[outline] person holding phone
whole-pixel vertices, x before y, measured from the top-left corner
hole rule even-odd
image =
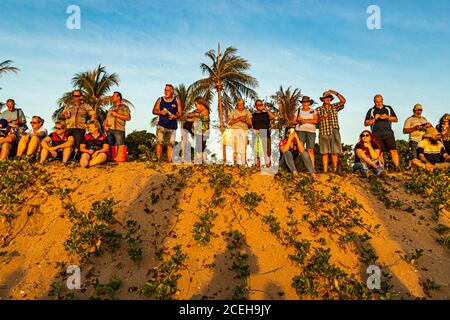
[[[419,142],[421,141],[425,133],[426,129],[432,127],[432,125],[423,115],[423,108],[421,104],[416,104],[413,108],[413,115],[406,119],[403,129],[403,134],[409,134],[409,141],[408,164],[408,168],[411,168],[412,160],[417,159],[417,150]]]
[[[309,153],[305,150],[303,142],[299,138],[294,128],[287,128],[285,132],[285,138],[279,142],[279,148],[281,155],[280,168],[291,172],[295,175],[298,175],[298,169],[304,166],[314,179],[315,181],[317,178],[315,172]]]

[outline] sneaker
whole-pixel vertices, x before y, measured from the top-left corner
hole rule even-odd
[[[362,176],[362,177],[366,178],[367,176],[367,169],[361,169],[360,172]]]
[[[381,167],[382,166],[378,167],[373,171],[375,175],[379,175],[385,170]]]

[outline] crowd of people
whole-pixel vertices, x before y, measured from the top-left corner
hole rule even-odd
[[[121,92],[114,92],[111,98],[111,106],[102,125],[98,120],[96,112],[88,103],[84,102],[81,90],[73,90],[72,101],[65,106],[55,124],[54,131],[49,134],[44,127],[44,120],[39,116],[33,116],[29,128],[23,110],[16,108],[14,100],[10,98],[6,104],[7,109],[0,114],[0,160],[15,156],[20,157],[32,157],[39,153],[40,164],[51,158],[59,159],[65,164],[71,159],[77,160],[83,168],[94,166],[104,163],[111,157],[111,148],[125,146],[125,123],[131,119],[130,110],[122,101]],[[346,100],[340,93],[330,89],[320,97],[322,104],[316,108],[312,107],[317,103],[308,96],[302,96],[301,105],[290,120],[283,137],[278,146],[280,153],[280,167],[296,175],[301,170],[306,170],[315,178],[316,168],[315,147],[319,131],[318,142],[324,173],[329,172],[329,163],[331,159],[331,171],[338,171],[339,157],[343,153],[338,115],[345,108]],[[210,120],[210,110],[208,102],[202,97],[198,97],[194,100],[195,110],[184,116],[180,99],[174,95],[174,86],[166,84],[163,97],[158,98],[153,108],[153,114],[159,116],[156,128],[156,154],[158,162],[162,160],[163,148],[167,148],[167,160],[172,161],[179,121],[183,122],[182,141],[183,148],[190,148],[189,137],[195,139],[201,147],[201,160],[206,160],[206,145],[209,138]],[[385,155],[389,154],[396,171],[400,171],[400,158],[392,124],[399,121],[393,108],[385,104],[382,95],[375,95],[374,106],[368,109],[363,125],[371,128],[362,132],[354,148],[355,158],[353,170],[365,176],[370,172],[378,175],[385,171]],[[253,113],[246,109],[244,100],[240,99],[229,117],[229,121],[222,135],[222,144],[232,146],[234,164],[247,165],[247,150],[249,131],[252,130],[252,144],[257,167],[261,167],[262,160],[266,167],[271,167],[272,146],[271,133],[272,121],[278,117],[260,100],[255,101],[255,109]],[[422,115],[424,109],[420,103],[413,106],[413,114],[404,122],[403,133],[409,135],[408,168],[423,168],[431,171],[437,168],[449,167],[450,157],[450,115],[446,114],[440,118],[439,124],[435,127]],[[224,150],[224,161],[227,156]]]

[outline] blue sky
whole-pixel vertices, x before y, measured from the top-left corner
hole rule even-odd
[[[0,61],[11,59],[22,70],[16,75],[9,74],[0,78],[0,101],[12,97],[28,116],[43,115],[50,129],[51,113],[56,107],[56,101],[65,92],[71,90],[71,79],[75,73],[93,69],[100,63],[106,66],[108,71],[118,73],[121,81],[118,90],[135,105],[128,129],[150,130],[151,110],[155,101],[162,93],[164,83],[189,84],[202,77],[199,64],[206,61],[204,53],[221,43],[222,47],[233,46],[252,64],[250,73],[260,81],[257,91],[261,98],[272,95],[280,86],[300,88],[304,94],[317,99],[323,91],[332,88],[342,93],[349,101],[340,115],[343,142],[354,144],[363,127],[363,120],[375,94],[382,93],[385,97],[385,103],[393,106],[401,121],[394,126],[397,138],[408,138],[401,133],[404,120],[411,114],[412,105],[419,102],[425,106],[424,114],[434,125],[442,114],[449,111],[450,63],[448,58],[450,54],[450,0],[376,1],[268,1],[262,0],[226,1],[120,1],[112,0],[106,1],[0,0],[2,15],[0,22]],[[380,6],[382,30],[370,30],[366,27],[367,7],[372,4]],[[81,10],[81,30],[67,30],[66,25],[67,15],[66,10],[69,5],[78,5]]]

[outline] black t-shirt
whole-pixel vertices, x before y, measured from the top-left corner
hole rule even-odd
[[[390,136],[394,136],[394,133],[392,129],[392,125],[390,121],[386,119],[382,120],[383,119],[379,119],[373,123],[371,127],[372,133],[374,136],[379,137]],[[397,116],[391,106],[383,105],[384,106],[380,109],[373,107],[367,112],[365,120],[370,120],[374,119],[377,114],[381,115],[385,114],[389,116],[397,117]]]
[[[95,138],[89,133],[85,135],[81,144],[84,144],[86,147],[86,149],[93,150],[97,151],[102,149],[104,144],[108,144],[106,135],[105,134],[101,134],[96,138]]]
[[[259,113],[256,112],[252,114],[252,120],[253,128],[256,129],[265,129],[269,130],[270,128],[270,118],[268,113],[267,112],[263,112]]]
[[[357,156],[356,151],[357,150],[359,149],[364,151],[366,155],[370,158],[371,157],[369,152],[367,148],[366,150],[362,144],[357,144],[355,148],[355,163],[360,163],[361,161],[361,159]],[[380,149],[378,145],[375,142],[371,141],[371,145],[374,150],[378,150]]]

